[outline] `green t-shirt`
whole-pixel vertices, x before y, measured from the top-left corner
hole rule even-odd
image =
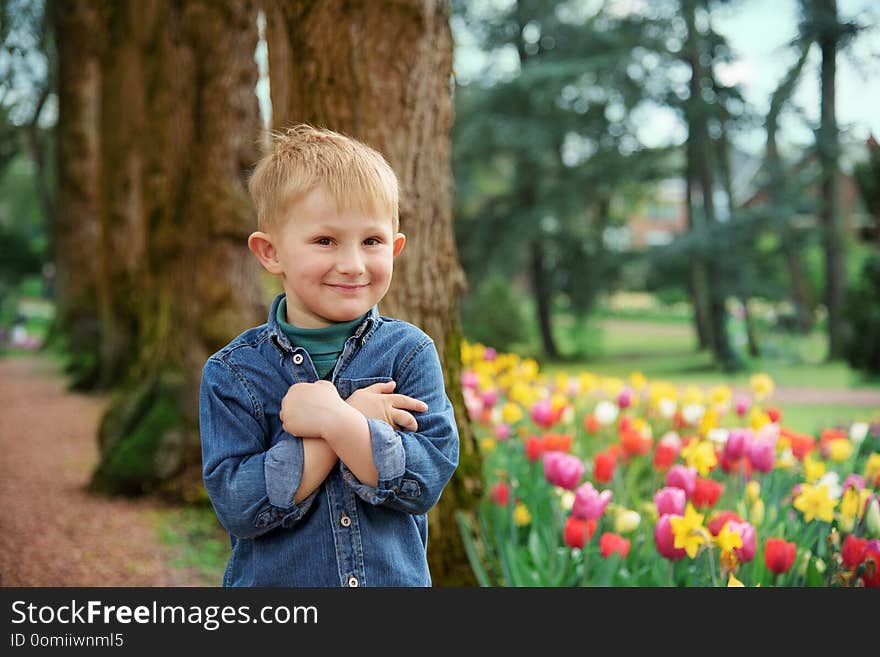
[[[294,346],[304,348],[308,353],[316,369],[319,379],[329,378],[347,340],[364,320],[368,313],[347,322],[340,323],[323,328],[315,329],[301,328],[287,322],[286,307],[286,298],[282,298],[278,306],[277,315],[277,320],[281,328]]]

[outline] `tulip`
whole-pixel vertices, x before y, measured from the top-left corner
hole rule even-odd
[[[856,446],[860,446],[866,437],[869,429],[869,424],[862,422],[856,422],[851,425],[849,433],[849,438]]]
[[[632,404],[633,394],[632,390],[627,388],[620,393],[617,398],[617,404],[620,409],[626,409]]]
[[[497,351],[491,347],[487,347],[484,352],[483,357],[484,361],[494,361],[497,356]]]
[[[497,389],[485,390],[481,395],[481,400],[485,408],[492,408],[496,403],[498,399],[498,393]]]
[[[543,399],[536,402],[531,409],[531,417],[535,424],[546,428],[552,426],[554,419],[554,415],[551,401],[548,399]]]
[[[677,464],[672,466],[666,476],[665,481],[666,486],[676,487],[684,490],[689,499],[692,494],[696,483],[697,473],[696,468],[690,468],[680,464]]]
[[[765,410],[772,423],[778,423],[782,416],[782,412],[777,408],[773,407],[769,407]]]
[[[741,538],[743,545],[738,548],[733,548],[735,553],[740,562],[745,563],[750,561],[754,558],[756,551],[756,532],[754,527],[747,522],[730,521],[728,525],[729,531],[737,533]]]
[[[624,534],[633,532],[638,528],[641,519],[639,514],[633,510],[625,510],[616,514],[614,524],[614,528],[617,533]]]
[[[564,541],[567,546],[574,548],[583,548],[584,544],[591,540],[596,529],[597,524],[596,520],[583,520],[570,515],[566,521],[564,529]]]
[[[877,495],[873,495],[866,503],[866,507],[864,520],[866,529],[869,536],[876,538],[880,537],[880,502]]]
[[[666,471],[671,465],[677,456],[677,452],[671,446],[660,444],[655,451],[653,459],[653,467],[660,472]]]
[[[765,505],[763,499],[757,499],[752,505],[749,516],[749,519],[753,525],[760,526],[763,522],[765,515]]]
[[[841,551],[841,555],[843,563],[848,569],[855,569],[864,561],[865,553],[868,543],[868,539],[863,538],[859,538],[852,534],[846,537],[843,543]]]
[[[787,572],[791,567],[794,561],[796,553],[796,544],[793,542],[788,542],[781,538],[767,538],[765,545],[764,559],[766,567],[775,574],[781,574]]]
[[[598,519],[604,512],[612,497],[612,491],[606,489],[599,493],[589,481],[579,486],[575,492],[575,501],[572,510],[572,514],[576,517],[583,519],[592,520]]]
[[[869,540],[865,550],[865,559],[866,567],[861,577],[865,587],[880,587],[880,540]]]
[[[732,461],[736,461],[744,455],[753,436],[751,430],[743,428],[738,428],[730,431],[728,435],[723,451],[723,456]]]
[[[768,440],[763,440],[755,439],[748,447],[748,458],[754,469],[763,472],[770,472],[773,468],[775,461],[775,445]]]
[[[510,436],[511,430],[510,426],[507,424],[502,422],[495,425],[494,432],[496,438],[500,441],[504,441]]]
[[[584,416],[584,420],[583,422],[584,428],[589,434],[593,434],[598,432],[601,427],[600,423],[593,413],[589,413]]]
[[[600,552],[602,557],[607,559],[612,553],[618,553],[623,560],[627,557],[631,545],[630,541],[617,534],[606,532],[600,537]]]
[[[525,451],[527,459],[532,462],[536,462],[541,456],[544,451],[544,445],[542,440],[536,436],[529,436],[526,441],[525,446]]]
[[[854,473],[850,473],[844,480],[842,487],[844,490],[851,487],[855,489],[857,492],[861,492],[865,487],[865,481],[864,477]]]
[[[544,452],[543,460],[545,476],[549,482],[553,484],[569,490],[574,489],[580,481],[584,472],[584,465],[580,459],[571,455],[556,451]]]
[[[490,491],[490,500],[494,503],[500,506],[508,506],[510,495],[510,489],[508,484],[504,482],[499,482],[494,485]]]
[[[654,533],[655,545],[660,555],[665,558],[672,561],[676,561],[680,560],[686,556],[686,551],[682,548],[674,548],[674,534],[669,520],[674,516],[666,514],[660,516],[654,529]]]
[[[659,515],[683,515],[685,510],[687,495],[683,489],[676,487],[665,487],[657,492],[654,497],[654,501]]]
[[[593,472],[593,477],[597,483],[606,484],[612,480],[617,460],[617,455],[607,452],[597,453],[594,459]]]
[[[741,417],[745,416],[748,411],[750,407],[751,403],[749,398],[745,396],[740,396],[736,398],[735,406],[735,410],[737,415]]]
[[[727,510],[723,510],[714,513],[708,522],[706,526],[714,536],[717,536],[721,530],[728,521],[742,522],[742,518],[738,514],[733,511]]]
[[[696,480],[694,490],[691,499],[697,508],[709,508],[714,506],[723,491],[724,487],[721,483],[711,479],[699,477]]]
[[[476,390],[478,386],[478,379],[476,375],[473,371],[469,370],[465,370],[461,376],[461,383],[463,388],[467,389]]]
[[[598,403],[594,410],[593,414],[600,425],[606,426],[614,422],[618,415],[618,407],[614,404],[606,400],[603,400]]]

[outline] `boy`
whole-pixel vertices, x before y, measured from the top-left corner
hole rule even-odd
[[[377,305],[390,287],[394,258],[402,251],[406,237],[398,231],[398,188],[396,176],[379,152],[343,135],[301,124],[277,136],[272,152],[259,162],[248,185],[257,209],[259,230],[250,235],[247,245],[267,271],[280,277],[284,291],[275,298],[266,324],[247,330],[207,360],[203,372],[199,407],[204,481],[217,516],[231,536],[232,551],[223,580],[224,586],[431,586],[426,556],[428,511],[436,502],[458,463],[458,435],[451,404],[446,396],[439,359],[432,339],[412,324],[378,315]]]

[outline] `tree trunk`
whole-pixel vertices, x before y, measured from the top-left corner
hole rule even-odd
[[[540,238],[536,237],[530,243],[531,280],[537,317],[542,341],[543,352],[550,358],[559,358],[559,353],[552,333],[552,286],[548,285],[542,244]]]
[[[448,3],[440,0],[409,0],[392,3],[352,3],[340,0],[300,2],[266,2],[267,35],[274,127],[306,122],[339,131],[371,145],[385,155],[401,181],[400,228],[408,237],[407,247],[396,262],[392,287],[381,303],[382,312],[415,323],[433,337],[442,360],[448,394],[455,407],[460,436],[460,465],[437,506],[430,513],[429,561],[434,582],[439,585],[474,584],[454,514],[457,510],[474,511],[480,491],[481,462],[463,401],[460,384],[460,329],[458,303],[465,282],[455,247],[451,208],[450,135],[453,113],[451,96],[452,48]]]
[[[139,331],[127,377],[131,384],[111,406],[101,426],[101,461],[92,481],[95,488],[131,494],[156,489],[186,496],[201,489],[198,397],[201,369],[208,356],[240,331],[265,319],[257,264],[244,245],[257,222],[245,188],[246,170],[258,158],[256,143],[260,126],[255,86],[258,78],[254,55],[257,43],[256,6],[250,0],[163,2],[131,4],[115,28],[128,31],[134,50],[120,44],[119,61],[108,63],[110,80],[126,80],[125,87],[114,85],[104,96],[105,105],[117,112],[111,124],[138,131],[135,135],[115,135],[104,151],[113,172],[106,172],[122,189],[107,195],[105,255],[109,262],[111,302],[119,303],[126,293]],[[110,225],[114,220],[125,225],[118,230]],[[130,98],[113,98],[113,90]]]
[[[98,289],[100,275],[99,260],[96,256],[100,251],[99,181],[101,72],[100,61],[103,33],[101,17],[96,4],[87,0],[78,0],[51,4],[57,42],[59,66],[58,97],[59,101],[58,136],[58,212],[53,243],[55,248],[57,313],[53,334],[63,336],[70,359],[68,367],[74,388],[91,389],[98,377],[99,316]]]
[[[843,315],[846,279],[844,240],[844,226],[840,199],[839,142],[835,105],[836,97],[836,59],[838,40],[835,31],[838,22],[836,0],[819,0],[819,12],[825,26],[820,32],[819,41],[822,55],[821,74],[821,124],[818,142],[819,156],[822,168],[822,181],[821,186],[822,202],[821,217],[826,270],[825,302],[827,307],[828,341],[828,359],[835,359],[842,356],[844,322]]]
[[[710,348],[712,344],[711,326],[708,313],[709,303],[708,299],[709,293],[705,265],[701,256],[696,253],[691,260],[688,286],[691,296],[695,331],[698,338],[699,351]],[[686,146],[687,154],[686,177],[686,211],[689,231],[693,232],[701,230],[702,223],[696,214],[694,201],[696,185],[696,177],[692,168],[696,157],[691,154],[696,145],[689,140]]]

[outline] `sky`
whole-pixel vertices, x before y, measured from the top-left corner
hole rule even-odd
[[[732,65],[721,67],[715,72],[723,83],[739,83],[746,101],[760,115],[766,114],[771,94],[796,60],[797,54],[788,45],[797,34],[799,0],[733,0],[728,6],[718,6],[712,13],[713,28],[726,37],[737,59]],[[880,0],[838,0],[838,11],[841,17],[877,26],[861,35],[849,53],[838,56],[836,109],[839,125],[846,135],[860,141],[872,133],[880,140]],[[794,104],[802,113],[789,110],[780,118],[780,140],[806,146],[814,140],[811,123],[818,124],[820,103],[819,67],[820,61],[818,47],[814,46],[793,98]],[[639,119],[641,141],[649,147],[683,142],[686,136],[685,126],[673,111],[665,108],[651,107],[645,109]],[[458,76],[466,78],[485,63],[463,31],[457,30],[453,21],[453,32],[456,38],[455,66]],[[764,130],[756,129],[736,135],[734,140],[739,147],[753,153],[761,151],[765,138]],[[616,11],[626,13],[650,6],[650,0],[615,0]],[[500,61],[497,68],[516,67],[516,63]],[[488,0],[503,5],[506,0]],[[596,5],[599,0],[587,0]]]

